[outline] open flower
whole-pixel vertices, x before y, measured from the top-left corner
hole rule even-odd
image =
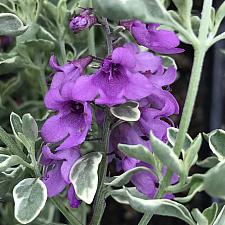
[[[160,89],[155,89],[155,92],[147,97],[140,100],[139,103],[139,109],[141,113],[141,115],[140,120],[135,123],[134,124],[135,128],[141,136],[149,137],[150,131],[153,131],[154,135],[160,139],[165,142],[167,141],[167,128],[172,127],[170,126],[174,124],[173,123],[170,118],[171,115],[178,114],[179,112],[179,106],[176,100],[172,94],[168,91]]]
[[[91,27],[92,26],[97,22],[97,17],[92,14],[93,10],[91,9],[83,9],[80,14],[73,17],[70,22],[69,25],[70,29],[74,32],[76,33]]]
[[[127,44],[122,47],[118,47],[113,51],[112,55],[105,58],[99,70],[95,74],[88,76],[82,76],[78,78],[73,91],[73,98],[83,101],[90,101],[95,99],[96,104],[104,104],[110,106],[124,103],[129,100],[138,100],[149,95],[152,91],[152,87],[148,80],[142,73],[147,71],[156,72],[161,63],[161,58],[153,55],[153,54],[146,52],[140,53],[137,47],[133,44]]]
[[[74,148],[66,149],[52,153],[50,149],[46,144],[42,149],[42,154],[41,163],[46,167],[46,171],[44,176],[42,180],[45,184],[47,188],[48,197],[53,197],[57,195],[62,192],[65,188],[65,187],[69,185],[68,195],[68,199],[72,208],[76,208],[80,205],[81,201],[77,199],[76,194],[74,188],[70,182],[69,177],[70,171],[73,165],[80,157],[80,151],[78,147]]]
[[[77,79],[81,75],[84,68],[91,60],[88,58],[83,59],[69,63],[61,67],[56,64],[54,58],[51,58],[50,64],[57,72],[54,76],[50,89],[47,93],[45,97],[45,103],[46,107],[52,110],[57,111],[57,114],[49,118],[44,124],[41,130],[42,137],[46,143],[53,143],[63,141],[61,145],[57,148],[58,150],[75,146],[80,144],[84,141],[88,131],[91,126],[92,116],[91,108],[89,104],[90,103],[78,101],[72,97],[72,88]]]
[[[131,33],[137,42],[139,44],[148,48],[153,51],[164,54],[173,54],[180,53],[184,52],[184,50],[176,47],[180,44],[180,42],[176,34],[172,31],[165,30],[159,28],[159,24],[152,23],[150,24],[146,24],[139,20],[128,20],[126,21],[121,21],[121,25],[122,25],[131,32]]]

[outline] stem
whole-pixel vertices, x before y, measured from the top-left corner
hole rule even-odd
[[[39,79],[42,94],[43,96],[44,97],[48,89],[46,82],[45,71],[44,69],[40,69],[39,71],[40,75],[40,81]]]
[[[32,164],[34,168],[33,167],[35,174],[36,177],[41,177],[41,175],[38,165],[35,155],[35,146],[32,146],[29,153],[30,153],[30,156]]]
[[[50,199],[54,205],[58,208],[60,212],[64,215],[71,225],[82,225],[82,224],[70,211],[63,203],[62,199],[59,197],[53,197],[55,198],[50,198]]]
[[[152,213],[145,213],[142,218],[138,224],[139,225],[147,225],[150,221],[153,215]]]
[[[59,45],[61,54],[61,58],[62,64],[65,64],[66,62],[66,57],[67,59],[65,47],[65,42],[62,36],[59,41]]]
[[[205,55],[207,50],[207,45],[206,47],[210,19],[211,17],[211,12],[212,0],[205,0],[204,2],[202,14],[202,18],[199,33],[199,40],[198,44],[193,46],[195,51],[195,55],[194,60],[191,76],[184,108],[182,114],[181,120],[179,128],[180,128],[177,136],[175,145],[174,149],[175,153],[179,156],[180,153],[184,142],[185,140],[185,134],[187,133],[190,123],[193,112],[193,110],[197,95],[200,81],[203,64]]]
[[[110,120],[109,111],[107,110],[105,117],[105,119],[103,129],[103,139],[102,146],[104,154],[103,155],[101,163],[99,167],[99,185],[98,190],[96,196],[96,200],[94,210],[94,212],[90,225],[99,225],[101,221],[105,208],[105,197],[106,199],[105,184],[104,186],[107,170],[107,166],[108,164],[107,159],[107,155],[109,143],[110,129]]]
[[[112,54],[113,48],[112,41],[112,37],[109,25],[107,18],[104,18],[103,16],[101,23],[103,26],[105,33],[107,44],[108,49],[108,53],[109,55]]]
[[[94,26],[91,28],[90,28],[88,36],[88,44],[89,54],[93,56],[96,56],[95,43],[95,33]]]
[[[95,56],[96,56],[95,40],[95,30],[94,26],[92,26],[89,31],[88,36],[88,44],[89,54]],[[91,8],[93,7],[93,3],[92,0],[89,0],[89,7]]]

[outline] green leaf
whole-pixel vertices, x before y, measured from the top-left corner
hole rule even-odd
[[[93,1],[94,5],[94,8],[97,9],[97,12],[108,18],[112,20],[130,19],[134,19],[134,18],[142,20],[149,23],[157,23],[169,25],[173,24],[172,18],[161,1],[159,0],[125,0],[127,1],[121,0],[112,1],[106,0],[95,0]]]
[[[126,185],[131,179],[133,175],[139,172],[143,172],[144,171],[148,172],[152,174],[154,174],[154,172],[148,168],[146,167],[136,167],[134,168],[129,170],[125,172],[119,176],[113,177],[113,180],[111,182],[107,183],[104,183],[109,186],[120,187]]]
[[[13,112],[10,114],[10,123],[14,134],[18,139],[18,135],[17,135],[19,132],[22,133],[22,121],[20,117],[20,116]]]
[[[20,35],[26,31],[28,27],[23,25],[22,21],[15,15],[10,13],[0,13],[0,35],[3,35],[16,36]]]
[[[4,82],[2,89],[1,97],[2,99],[3,104],[9,100],[10,96],[12,96],[13,93],[16,92],[21,85],[22,81],[21,83],[21,76],[19,75],[10,79],[6,82]],[[12,66],[13,68],[13,65]]]
[[[5,195],[9,190],[10,185],[11,181],[7,176],[6,174],[2,173],[0,173],[0,190],[1,188],[0,198],[3,198]]]
[[[214,225],[225,225],[225,207],[224,205],[218,216],[213,224]]]
[[[225,161],[223,161],[219,163],[214,167],[208,171],[205,175],[204,184],[204,188],[207,193],[212,196],[220,198],[225,199],[225,176],[224,178],[225,170]]]
[[[0,75],[2,75],[13,72],[17,72],[24,68],[25,64],[26,65],[23,59],[17,55],[15,54],[6,54],[2,53],[4,54],[0,55],[0,65],[1,69],[0,71]]]
[[[175,146],[176,138],[179,131],[179,129],[172,127],[171,127],[167,129],[167,136],[169,143],[173,146]],[[185,136],[185,140],[183,146],[183,150],[185,150],[189,148],[193,140],[192,139],[187,133]]]
[[[167,68],[170,66],[174,66],[177,70],[177,66],[175,61],[172,57],[166,56],[161,56],[161,59],[162,57],[164,67]]]
[[[12,156],[0,154],[0,172],[4,172],[5,171],[9,168],[16,165],[23,164],[24,161],[19,157],[15,155],[10,155]]]
[[[50,53],[53,49],[54,51],[55,44],[51,41],[42,39],[38,39],[36,40],[28,40],[23,43],[29,48],[36,49],[38,50],[36,51],[44,52],[48,52]]]
[[[15,168],[11,168],[7,170],[7,172],[0,173],[0,190],[1,190],[0,194],[0,198],[4,198],[7,193],[10,192],[15,185],[18,181],[19,179],[20,181],[24,174],[24,168],[23,168],[20,166],[19,166]]]
[[[23,180],[16,185],[13,190],[13,196],[15,203],[15,207],[14,211],[15,217],[19,222],[23,224],[27,224],[34,220],[39,214],[44,207],[47,200],[47,189],[45,185],[40,179],[32,178],[28,178]]]
[[[131,101],[124,104],[118,106],[114,106],[110,108],[110,111],[115,117],[125,121],[130,121],[130,122],[134,121],[138,121],[140,118],[140,112],[138,108],[139,107],[139,103],[132,101]]]
[[[217,165],[219,162],[218,158],[214,156],[210,156],[212,157],[209,157],[201,161],[197,162],[197,165],[204,168],[211,168]]]
[[[191,22],[192,28],[195,34],[198,35],[199,31],[200,25],[201,20],[199,16],[192,16],[191,18]]]
[[[182,175],[184,174],[184,170],[182,161],[177,157],[172,148],[171,148],[163,142],[154,136],[152,132],[151,131],[150,138],[152,147],[155,154],[162,162],[165,165],[170,169],[180,175]]]
[[[125,188],[110,191],[109,195],[116,201],[122,204],[129,204],[127,193],[127,189],[128,190],[130,194],[131,192],[131,195],[142,199],[147,199],[149,198],[145,195],[139,192],[136,188],[137,187],[129,187],[125,189]]]
[[[217,216],[218,211],[218,207],[217,203],[213,203],[209,208],[207,208],[203,211],[203,215],[207,218],[208,221],[208,225],[212,225],[215,220]]]
[[[200,149],[202,142],[202,137],[200,133],[194,140],[191,144],[189,148],[186,151],[184,157],[184,165],[187,171],[189,171],[190,168],[197,162],[198,158],[198,153]]]
[[[195,225],[195,223],[192,218],[187,208],[180,204],[174,201],[163,199],[147,200],[139,198],[132,196],[127,190],[128,199],[129,203],[136,211],[144,213],[150,213],[154,215],[157,215],[174,217],[178,218],[186,222],[191,225]]]
[[[189,20],[190,20],[192,7],[193,5],[193,0],[172,0],[173,2],[176,6],[179,12],[179,14],[183,19],[186,23],[188,19]]]
[[[208,223],[208,221],[206,217],[201,213],[199,209],[195,208],[194,208],[191,213],[193,217],[197,223],[197,225],[207,225]]]
[[[22,150],[18,144],[17,146],[17,144],[7,132],[0,126],[0,140],[2,140],[2,141],[9,149],[12,154],[20,156],[21,158],[25,158],[25,154],[22,151]]]
[[[28,114],[23,115],[22,120],[22,129],[23,133],[27,139],[28,138],[30,141],[35,142],[37,140],[38,136],[38,128],[37,124],[35,120],[31,115],[31,114],[28,113]]]
[[[118,149],[126,155],[130,157],[138,159],[151,165],[154,167],[155,167],[156,161],[155,163],[154,155],[144,146],[139,144],[137,145],[133,145],[119,144],[118,147]]]
[[[185,203],[190,202],[197,193],[202,191],[203,189],[203,179],[193,179],[190,185],[191,185],[190,189],[187,196],[183,197],[176,197],[175,200],[181,203]]]
[[[98,170],[99,162],[100,164],[102,158],[102,154],[98,152],[92,152],[85,155],[78,160],[73,166],[70,173],[70,180],[74,187],[76,191],[77,196],[82,200],[88,204],[91,204],[94,198],[97,189],[98,183]]]
[[[215,26],[216,30],[218,29],[225,16],[225,2],[223,2],[220,6],[216,13],[215,18]]]
[[[209,138],[209,144],[210,148],[213,152],[218,158],[219,160],[223,160],[225,156],[225,131],[221,129],[219,129],[210,133]]]

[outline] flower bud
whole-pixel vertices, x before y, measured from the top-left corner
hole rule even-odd
[[[97,22],[97,18],[92,14],[93,10],[91,9],[83,9],[80,14],[76,16],[73,17],[69,24],[70,29],[74,32],[77,33],[88,28],[89,28]]]

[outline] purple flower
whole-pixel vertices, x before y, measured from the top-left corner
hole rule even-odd
[[[127,171],[134,168],[139,166],[143,166],[149,168],[154,171],[154,168],[149,164],[143,162],[137,159],[125,156],[117,149],[117,144],[122,143],[132,145],[140,144],[146,146],[151,152],[150,142],[143,139],[138,133],[135,129],[135,127],[127,123],[123,123],[112,132],[110,139],[110,143],[111,151],[114,151],[117,157],[115,159],[116,161],[117,171],[124,170],[122,171]],[[137,173],[133,175],[131,181],[135,185],[136,189],[150,198],[154,198],[157,192],[159,181],[157,177],[152,173],[146,171],[142,171]],[[178,177],[175,173],[171,180],[171,184],[178,182]],[[166,194],[163,198],[173,198],[174,196],[170,194]],[[166,171],[165,166],[162,171],[162,175],[165,175]]]
[[[165,90],[159,89],[155,89],[155,92],[149,96],[140,100],[139,105],[139,109],[141,113],[141,115],[140,120],[135,123],[134,126],[137,132],[142,136],[149,137],[150,131],[153,131],[154,135],[160,139],[165,142],[167,141],[167,128],[174,124],[173,123],[170,118],[171,115],[178,114],[179,112],[179,106],[176,100],[173,95],[169,92]]]
[[[45,104],[47,108],[52,110],[57,111],[57,114],[49,118],[44,124],[41,130],[42,137],[46,143],[53,143],[58,142],[63,140],[63,143],[56,149],[58,150],[66,148],[70,148],[80,144],[84,141],[88,131],[91,128],[92,114],[90,105],[86,102],[82,102],[77,100],[72,97],[72,89],[78,77],[82,75],[83,70],[88,63],[90,62],[90,58],[86,58],[75,61],[68,63],[63,66],[58,66],[55,61],[55,57],[51,57],[50,62],[51,67],[57,71],[53,78],[51,86],[45,97]]]
[[[113,51],[112,55],[105,58],[99,70],[97,70],[95,74],[88,76],[83,76],[79,77],[77,81],[73,90],[73,97],[79,100],[84,101],[90,101],[96,99],[95,102],[97,104],[104,104],[110,106],[124,103],[128,100],[137,100],[147,96],[152,92],[152,86],[146,77],[142,73],[149,71],[152,73],[156,72],[161,63],[160,57],[155,56],[151,53],[145,52],[140,53],[136,45],[129,43],[131,44],[126,44],[122,47],[118,47]]]
[[[92,26],[97,22],[97,18],[92,14],[93,12],[93,10],[89,9],[83,9],[80,14],[76,16],[74,16],[71,20],[69,24],[70,29],[74,32],[77,33],[81,31],[91,27]]]
[[[45,184],[47,188],[48,195],[49,197],[53,197],[57,195],[62,192],[65,188],[65,187],[69,185],[68,195],[68,199],[72,208],[76,208],[80,205],[81,201],[77,199],[75,191],[71,183],[70,182],[69,177],[70,171],[75,162],[80,158],[80,151],[78,147],[68,149],[64,149],[60,151],[56,151],[55,153],[52,153],[50,149],[46,144],[42,149],[42,154],[41,162],[45,167],[46,171],[44,176],[42,180]]]
[[[121,25],[122,25],[131,32],[131,33],[137,42],[139,44],[148,48],[153,51],[164,54],[173,54],[180,53],[184,52],[184,50],[176,47],[180,44],[180,42],[177,36],[174,32],[165,30],[163,29],[159,29],[160,24],[146,24],[141,21],[137,20],[128,20],[126,21],[121,21]]]
[[[153,83],[157,88],[154,89],[154,93],[144,98],[139,101],[139,109],[141,113],[140,120],[131,124],[127,123],[123,123],[114,129],[111,134],[110,141],[110,150],[116,154],[117,158],[116,157],[117,166],[121,170],[127,171],[138,166],[144,166],[154,170],[152,166],[139,160],[129,157],[125,156],[118,150],[117,145],[120,143],[132,145],[140,144],[146,147],[152,152],[151,145],[149,138],[150,130],[160,139],[165,142],[167,141],[167,128],[174,124],[169,117],[170,116],[179,112],[179,107],[177,102],[173,95],[167,91],[162,89],[161,86],[167,85],[171,83],[174,78],[174,74],[169,72],[165,77],[165,80],[160,82],[160,80],[156,79],[154,80],[158,81]],[[157,191],[158,184],[159,182],[156,176],[150,172],[142,171],[132,176],[131,180],[138,190],[150,198],[154,198]],[[171,184],[178,182],[178,177],[175,173],[171,180]],[[171,193],[164,195],[164,198],[172,198],[174,197]],[[166,171],[166,167],[164,167],[161,174],[165,175]],[[161,76],[160,72],[157,76]],[[171,78],[167,77],[170,74]],[[167,121],[171,123],[165,122]]]

